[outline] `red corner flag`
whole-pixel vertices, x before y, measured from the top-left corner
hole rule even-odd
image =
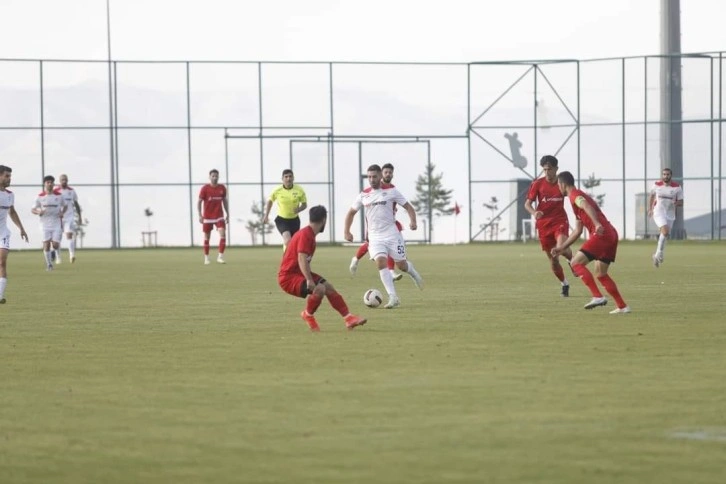
[[[458,216],[459,215],[461,211],[461,207],[457,204],[459,203],[455,201],[454,210],[454,214]]]

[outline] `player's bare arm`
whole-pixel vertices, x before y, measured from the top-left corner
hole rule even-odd
[[[581,221],[577,220],[574,228],[572,232],[568,237],[562,244],[563,245],[558,245],[554,248],[551,251],[552,256],[559,256],[572,245],[575,241],[579,239],[583,231],[583,225]]]
[[[527,199],[524,204],[524,209],[534,217],[536,221],[544,215],[542,211],[540,211],[536,210],[533,206],[533,201],[528,199]]]
[[[295,212],[298,214],[305,210],[307,208],[307,204],[306,202],[302,202],[295,210]]]
[[[199,199],[197,204],[197,208],[199,220],[200,223],[203,223],[202,207],[203,201],[202,199]]]
[[[581,207],[590,218],[595,226],[595,233],[601,236],[604,232],[604,229],[598,219],[597,213],[593,207],[585,200],[579,200],[575,202]]]
[[[273,204],[273,200],[268,200],[265,207],[265,213],[263,218],[263,222],[264,224],[268,223],[269,219],[269,215]]]
[[[225,217],[225,223],[228,224],[229,224],[229,210],[228,199],[226,195],[225,198],[223,200],[223,206]]]
[[[353,241],[353,236],[350,230],[355,216],[357,211],[350,208],[347,214],[346,214],[344,226],[344,239],[350,242]]]
[[[10,206],[8,213],[10,218],[20,231],[21,238],[27,242],[29,242],[28,236],[18,215],[14,207],[15,206]]]
[[[306,280],[307,287],[309,292],[313,292],[312,291],[315,285],[312,274],[308,258],[308,254],[301,252],[298,255],[298,265]]]
[[[649,198],[648,205],[648,217],[652,217],[656,198],[655,193],[651,193]]]
[[[415,231],[417,228],[417,218],[416,213],[414,207],[409,203],[411,202],[407,202],[403,207],[407,212],[409,216],[410,220],[410,229]]]

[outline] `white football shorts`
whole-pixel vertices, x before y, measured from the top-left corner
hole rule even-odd
[[[4,231],[0,231],[0,249],[10,250],[10,234],[9,230],[2,230]]]
[[[49,240],[53,242],[60,242],[62,235],[62,228],[59,223],[56,227],[41,227],[42,237],[42,241],[44,242]]]
[[[66,233],[72,233],[76,231],[77,227],[75,216],[71,216],[73,217],[64,218],[63,221],[63,232]]]
[[[660,227],[668,226],[669,230],[672,229],[675,219],[671,219],[666,216],[666,214],[660,213],[655,212],[653,215],[653,219],[659,229]]]
[[[406,251],[405,242],[399,231],[397,236],[392,236],[379,240],[370,240],[368,249],[370,257],[373,260],[380,255],[390,256],[394,261],[406,260]]]

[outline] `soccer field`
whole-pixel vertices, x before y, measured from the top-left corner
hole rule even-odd
[[[622,244],[611,274],[634,313],[610,316],[614,303],[587,312],[581,308],[591,297],[582,283],[565,270],[571,284],[570,298],[559,297],[559,286],[537,244],[470,245],[451,247],[410,246],[409,254],[427,283],[421,293],[408,277],[397,283],[403,306],[397,310],[366,309],[360,301],[366,288],[382,286],[372,263],[362,263],[355,279],[347,271],[354,248],[318,247],[312,266],[342,293],[352,310],[370,318],[367,325],[347,332],[341,319],[325,301],[316,315],[322,332],[311,334],[299,316],[304,301],[282,293],[275,282],[281,248],[229,248],[226,265],[203,266],[201,249],[79,251],[76,265],[65,263],[46,274],[40,250],[10,253],[7,304],[0,306],[0,481],[4,483],[483,483],[722,483],[726,474],[726,243],[672,242],[667,247],[665,265],[655,270],[650,258],[655,242]]]

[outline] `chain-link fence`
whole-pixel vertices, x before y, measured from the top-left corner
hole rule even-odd
[[[553,153],[560,159],[560,170],[573,171],[580,185],[590,179],[594,195],[603,195],[604,211],[624,238],[648,237],[655,233],[645,214],[645,195],[661,170],[661,125],[678,123],[683,133],[684,228],[689,238],[722,238],[726,222],[723,210],[723,52],[666,57],[656,56],[611,59],[476,63],[162,62],[43,60],[0,60],[0,163],[12,166],[16,208],[29,226],[30,208],[45,174],[67,174],[78,192],[87,222],[83,244],[90,247],[135,247],[149,241],[142,233],[153,232],[159,245],[189,246],[201,244],[201,231],[196,219],[197,193],[215,167],[229,190],[231,215],[228,240],[237,246],[281,242],[276,232],[260,234],[248,229],[260,217],[252,211],[280,181],[283,168],[293,167],[297,182],[305,187],[310,204],[324,204],[331,209],[329,241],[343,241],[343,218],[364,180],[360,177],[369,164],[391,162],[396,168],[394,183],[412,200],[430,161],[461,212],[420,221],[421,231],[406,234],[408,239],[445,243],[492,240],[519,240],[531,234],[531,224],[522,209],[524,191],[538,172],[538,158]],[[672,60],[681,66],[682,118],[661,119],[661,64]]]

